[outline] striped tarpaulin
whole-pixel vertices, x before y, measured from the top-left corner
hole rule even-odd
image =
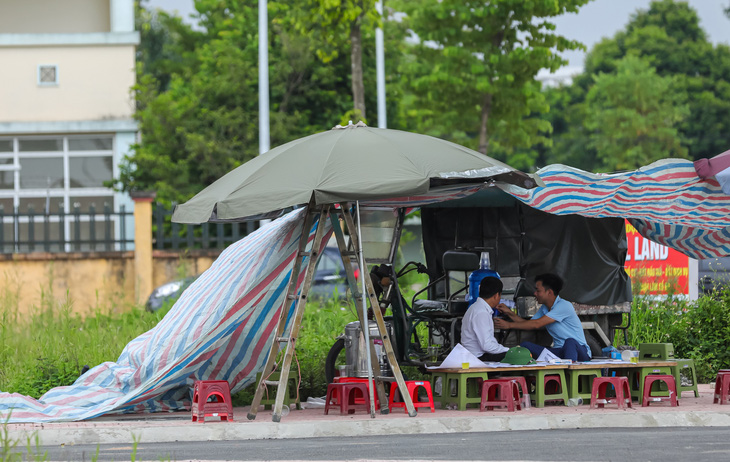
[[[70,386],[53,388],[38,400],[17,394],[0,393],[0,419],[5,420],[10,412],[10,423],[84,420],[112,412],[163,411],[190,409],[191,388],[195,380],[227,380],[235,392],[251,384],[267,359],[296,256],[305,215],[303,208],[272,222],[227,248],[207,271],[190,286],[156,327],[133,340],[125,348],[116,362],[108,362],[94,367]],[[302,283],[307,260],[298,279]],[[290,318],[293,312],[293,304],[288,307]],[[315,225],[309,235],[311,241],[314,235]]]
[[[700,259],[730,255],[730,196],[723,193],[716,180],[699,178],[691,161],[680,159],[664,159],[632,172],[607,175],[590,173],[562,165],[553,165],[537,171],[547,186],[528,190],[505,185],[501,188],[531,207],[556,215],[575,214],[590,217],[619,217],[628,219],[638,232],[647,238],[675,249],[691,257]]]

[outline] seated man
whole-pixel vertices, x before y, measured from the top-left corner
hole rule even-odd
[[[483,361],[501,361],[509,349],[498,343],[494,337],[493,315],[495,307],[499,304],[503,287],[502,281],[495,277],[485,277],[481,282],[479,288],[479,298],[469,307],[462,320],[461,343],[467,350]]]
[[[591,351],[587,344],[581,322],[574,310],[572,303],[562,299],[558,295],[563,286],[563,281],[559,276],[547,273],[535,277],[536,288],[535,293],[536,300],[542,305],[532,319],[526,320],[520,317],[506,306],[501,304],[496,308],[502,313],[506,314],[512,322],[500,319],[495,320],[495,326],[501,329],[511,329],[532,330],[545,327],[553,338],[553,347],[547,349],[560,358],[574,361],[588,361],[591,357]],[[521,345],[529,350],[536,360],[545,348],[530,342],[522,342]]]

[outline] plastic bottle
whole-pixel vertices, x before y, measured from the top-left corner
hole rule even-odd
[[[579,406],[583,404],[583,401],[581,397],[576,397],[578,398],[570,398],[566,404],[570,407],[574,407]]]
[[[479,296],[479,286],[481,282],[485,277],[490,276],[500,278],[499,274],[490,268],[490,257],[489,252],[481,252],[480,268],[472,272],[468,280],[469,287],[467,297],[467,301],[470,305],[476,301]]]

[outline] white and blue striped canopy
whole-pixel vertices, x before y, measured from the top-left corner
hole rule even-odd
[[[730,255],[730,197],[724,193],[714,178],[703,179],[698,176],[692,162],[684,159],[664,159],[634,171],[617,174],[595,174],[561,165],[552,165],[537,172],[547,186],[528,190],[506,185],[499,186],[504,190],[531,207],[556,215],[576,214],[588,217],[619,217],[628,219],[638,232],[647,238],[675,249],[693,258],[703,259]]]

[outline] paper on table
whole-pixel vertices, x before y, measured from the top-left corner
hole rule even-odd
[[[538,362],[550,362],[551,360],[555,360],[560,359],[559,357],[546,348],[545,347],[539,356],[536,360]]]
[[[427,366],[427,369],[436,369],[455,368],[462,369],[462,363],[469,363],[470,367],[487,367],[489,366],[480,360],[459,343],[454,348],[439,366]]]

